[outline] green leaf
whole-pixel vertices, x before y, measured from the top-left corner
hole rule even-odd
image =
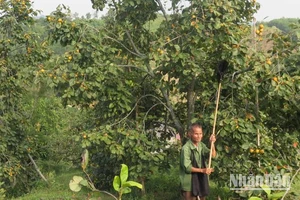
[[[113,182],[113,186],[115,190],[119,192],[120,190],[121,184],[120,177],[119,176],[115,176]]]
[[[249,146],[250,148],[249,143],[245,143],[242,145],[242,149],[246,149],[245,150],[249,148]]]
[[[61,28],[61,24],[59,23],[57,23],[56,26],[57,29],[60,29]]]
[[[232,54],[233,56],[237,56],[238,54],[238,50],[234,49],[232,52]]]
[[[267,193],[268,199],[270,195],[271,194],[271,190],[269,186],[267,185],[261,185],[261,188]]]
[[[279,193],[274,193],[269,196],[269,199],[276,200],[281,198],[285,193],[286,192],[277,192]]]
[[[88,187],[86,186],[89,186],[88,181],[86,179],[82,179],[84,180],[80,181],[80,185]]]
[[[69,82],[69,86],[72,87],[74,84],[75,86],[76,80],[75,79],[71,79]]]
[[[73,176],[73,178],[74,179],[70,180],[69,184],[69,188],[73,191],[75,192],[79,192],[80,191],[82,187],[80,183],[82,180],[83,182],[83,178],[79,176]]]
[[[296,32],[296,35],[299,40],[300,38],[300,32]]]
[[[129,4],[132,6],[134,6],[134,2],[133,1],[129,1]]]
[[[69,185],[70,190],[72,190],[74,192],[79,192],[81,189],[81,185],[77,183],[72,180],[70,180]]]
[[[122,168],[121,166],[120,179],[121,179],[120,182],[121,180],[121,185],[127,181],[128,177],[128,169],[127,165],[123,164],[121,164]]]
[[[123,190],[123,194],[130,193],[131,192],[131,188],[127,187],[123,188],[122,192]]]
[[[251,197],[247,200],[262,200],[262,198],[256,197]]]
[[[122,183],[122,187],[134,187],[132,186],[137,187],[139,187],[137,188],[142,189],[143,188],[142,184],[139,183],[134,181],[129,181],[125,182],[123,185]]]
[[[156,67],[156,62],[154,60],[150,60],[149,64],[151,69],[157,68]]]
[[[84,179],[82,177],[78,176],[73,176],[73,181],[77,183],[79,183]]]
[[[180,46],[178,45],[174,45],[174,46],[177,52],[178,51],[179,53],[180,49]]]

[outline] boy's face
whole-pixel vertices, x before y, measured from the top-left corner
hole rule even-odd
[[[197,143],[198,143],[202,140],[203,136],[202,128],[196,127],[194,127],[193,130],[193,132],[189,133],[191,139],[194,144]]]

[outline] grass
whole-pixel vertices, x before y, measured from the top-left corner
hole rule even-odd
[[[33,190],[28,194],[26,194],[21,197],[12,200],[83,200],[87,200],[93,197],[101,197],[101,200],[114,200],[113,198],[103,194],[104,193],[99,194],[93,193],[89,190],[84,188],[79,192],[72,192],[69,188],[69,182],[74,175],[80,176],[84,176],[80,169],[71,169],[67,171],[62,172],[57,175],[51,173],[47,175],[49,182],[49,184],[42,182],[38,182]],[[173,168],[170,172],[166,173],[158,173],[151,178],[146,182],[147,194],[142,196],[140,190],[133,189],[133,192],[129,194],[125,194],[122,199],[125,200],[151,200],[156,199],[160,200],[160,196],[164,200],[177,200],[181,199],[180,196],[178,181],[178,170]],[[211,181],[210,182],[210,195],[205,199],[210,200],[214,200],[218,198],[219,195],[222,200],[230,200],[232,192],[227,188],[220,188]],[[300,199],[300,173],[297,177],[293,182],[292,187],[288,194],[285,198],[285,200],[289,200]]]
[[[58,175],[57,176],[52,174],[48,175],[48,178],[49,184],[48,184],[44,182],[39,182],[37,183],[35,188],[28,194],[26,194],[21,197],[15,198],[11,200],[81,200],[88,199],[92,197],[99,197],[100,194],[95,193],[91,193],[91,191],[87,189],[83,188],[80,192],[74,192],[69,189],[69,182],[72,178],[75,175],[85,177],[80,169],[72,169],[70,170],[62,173]],[[103,194],[101,194],[101,200],[112,200],[114,199],[110,197]]]
[[[61,172],[59,175],[51,174],[47,175],[49,182],[49,184],[41,181],[37,183],[34,189],[28,194],[26,194],[21,197],[16,198],[11,200],[82,200],[90,198],[100,194],[92,194],[89,190],[84,188],[79,192],[72,192],[69,188],[69,182],[74,175],[80,176],[84,176],[80,169],[72,169],[65,172]],[[173,169],[168,173],[158,173],[146,182],[146,187],[148,190],[146,195],[142,196],[140,191],[134,188],[132,193],[124,195],[122,199],[125,200],[148,200],[159,199],[160,196],[165,200],[173,200],[180,199],[180,192],[178,178],[178,170]],[[216,199],[216,194],[221,194],[224,192],[223,189],[218,188],[212,183],[211,191],[212,195],[208,200],[212,199]],[[112,200],[114,199],[102,193],[101,194],[101,200]]]

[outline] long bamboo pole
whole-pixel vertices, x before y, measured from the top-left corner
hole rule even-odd
[[[216,102],[216,106],[214,115],[214,119],[213,126],[212,135],[215,135],[216,125],[217,118],[218,108],[220,96],[221,88],[221,80],[219,83],[218,89]],[[213,147],[212,143],[211,141],[210,149],[210,153],[209,157],[208,168],[212,167],[211,166],[212,153]]]

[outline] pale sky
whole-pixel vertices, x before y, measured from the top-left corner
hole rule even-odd
[[[255,16],[258,21],[262,21],[263,20],[268,21],[273,19],[285,17],[286,18],[300,18],[300,0],[256,0],[261,4],[261,8]],[[92,9],[92,5],[91,0],[34,0],[34,8],[36,9],[43,10],[42,15],[47,15],[54,11],[59,4],[63,4],[70,7],[72,13],[78,12],[80,16],[90,13],[92,14],[96,11]],[[98,14],[101,15],[101,13]]]

